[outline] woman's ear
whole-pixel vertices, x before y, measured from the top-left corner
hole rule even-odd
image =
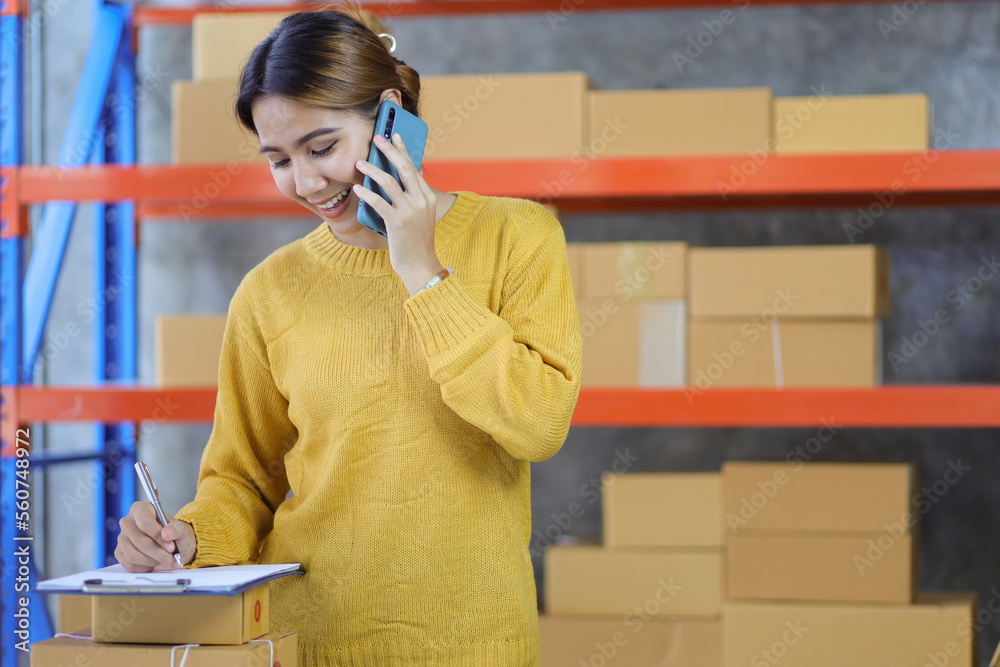
[[[387,89],[382,92],[380,98],[380,102],[384,101],[388,99],[394,103],[401,106],[401,92],[397,89]]]

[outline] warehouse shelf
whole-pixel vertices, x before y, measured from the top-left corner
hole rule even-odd
[[[873,388],[698,389],[608,388],[582,388],[571,425],[595,427],[812,427],[829,421],[845,427],[872,428],[883,427],[1000,428],[1000,386],[983,385],[909,386],[896,385]],[[216,388],[94,387],[22,387],[17,388],[16,397],[22,417],[28,420],[63,421],[210,422],[214,415]]]
[[[502,14],[551,13],[559,17],[567,17],[574,12],[672,9],[718,7],[736,9],[742,5],[728,0],[481,0],[473,2],[463,2],[451,0],[412,0],[408,2],[386,2],[364,3],[364,8],[382,17],[415,17]],[[235,4],[231,6],[205,5],[200,7],[196,4],[184,7],[163,7],[137,6],[135,13],[136,26],[175,25],[190,24],[198,13],[275,12],[290,12],[328,7],[331,3],[313,2],[286,4]],[[753,0],[753,6],[772,5],[820,5],[865,3],[873,0]],[[875,0],[885,2],[891,0]]]
[[[818,206],[969,205],[1000,204],[1000,150],[954,150],[919,153],[803,155],[766,154],[754,160],[749,155],[673,157],[596,157],[582,164],[579,160],[545,160],[428,161],[423,171],[442,190],[469,190],[488,195],[502,195],[550,201],[565,210],[766,206]],[[266,163],[227,164],[58,167],[22,167],[11,181],[22,203],[35,203],[54,200],[140,200],[140,216],[193,216],[308,213],[276,189]]]
[[[135,99],[135,37],[141,28],[189,24],[198,12],[293,11],[327,3],[256,5],[235,2],[176,7],[133,6],[121,0],[95,1],[94,32],[57,166],[23,166],[23,39],[29,0],[0,0],[0,105],[3,109],[0,148],[0,328],[3,332],[0,371],[0,506],[0,561],[8,569],[16,540],[30,539],[24,529],[11,523],[18,426],[36,421],[95,421],[94,448],[43,452],[32,458],[39,466],[94,460],[99,474],[95,488],[95,561],[102,566],[113,551],[118,521],[136,495],[131,467],[137,438],[149,422],[212,422],[217,390],[137,386],[135,280],[95,322],[95,385],[87,387],[30,386],[30,371],[39,355],[46,320],[77,201],[101,202],[95,208],[95,297],[121,287],[114,276],[135,275],[136,221],[143,218],[226,219],[285,214],[312,215],[280,196],[264,164],[190,165],[134,165],[135,109],[108,114],[108,100]],[[930,151],[919,154],[798,156],[771,154],[695,157],[427,162],[425,172],[436,187],[549,201],[565,211],[804,206],[983,205],[1000,204],[1000,150]],[[584,388],[571,424],[586,427],[816,427],[828,422],[855,427],[1000,427],[1000,386],[897,386],[868,389],[680,389]],[[576,12],[739,6],[728,0],[437,0],[363,4],[382,18],[541,13],[550,21],[561,21]],[[13,637],[15,600],[12,578],[0,590],[0,635]],[[47,204],[33,236],[31,261],[25,268],[28,205]],[[753,5],[832,5],[871,0],[754,0]],[[32,641],[52,635],[46,615],[36,609]],[[0,650],[0,664],[17,660],[6,640]]]

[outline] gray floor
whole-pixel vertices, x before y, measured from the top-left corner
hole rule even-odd
[[[393,22],[401,57],[423,74],[583,70],[603,89],[770,86],[778,96],[805,95],[819,85],[836,94],[924,92],[932,98],[935,128],[958,134],[947,148],[1000,148],[1000,43],[1000,4],[993,2],[907,3],[903,4],[754,8],[744,10],[688,64],[675,58],[722,10],[623,12],[570,11],[581,3],[566,2],[564,14],[452,19],[399,19]],[[979,590],[983,597],[981,664],[985,665],[1000,636],[1000,620],[984,606],[1000,581],[1000,493],[997,430],[844,429],[816,455],[816,460],[917,460],[922,466],[922,483],[930,487],[954,461],[972,469],[922,514],[920,585],[926,589]],[[601,509],[586,489],[625,449],[636,458],[633,471],[717,470],[724,459],[780,458],[814,434],[802,429],[649,429],[577,428],[556,458],[533,467],[534,526],[541,534],[574,502],[581,502],[585,513],[559,532],[580,537],[599,537]],[[270,220],[243,224],[152,222],[142,224],[139,274],[141,378],[153,380],[153,320],[158,313],[223,311],[241,277],[273,249],[311,230],[314,222]],[[937,308],[948,307],[947,294],[1000,250],[1000,230],[994,208],[892,208],[861,239],[886,246],[892,254],[893,311],[885,326],[884,351],[897,352]],[[565,216],[563,221],[569,241],[682,240],[698,245],[847,243],[846,225],[857,219],[857,211],[820,209]],[[886,383],[998,382],[999,280],[990,280],[909,362],[895,369],[886,364]],[[91,2],[52,2],[43,28],[44,94],[41,131],[45,161],[55,161],[89,40]],[[170,80],[191,77],[189,28],[160,28],[141,32],[140,79],[146,92],[140,108],[140,160],[161,163],[170,159]],[[46,575],[56,576],[91,567],[93,533],[87,464],[63,467],[46,475]],[[58,384],[87,383],[91,376],[91,339],[78,310],[91,295],[91,221],[84,209],[74,227],[49,322],[50,333],[77,321],[83,330],[44,368],[44,380]],[[141,456],[159,473],[163,501],[172,512],[194,496],[197,465],[210,427],[156,424],[141,445]],[[44,443],[51,448],[76,447],[91,440],[89,426],[59,425],[45,428]],[[537,577],[545,577],[538,558]]]

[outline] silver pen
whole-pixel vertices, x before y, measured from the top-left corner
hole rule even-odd
[[[142,461],[137,461],[134,466],[146,494],[154,508],[161,526],[166,526],[168,522],[160,501],[157,488],[151,477],[147,466]],[[174,558],[178,565],[183,567],[182,559],[175,539],[174,544]]]

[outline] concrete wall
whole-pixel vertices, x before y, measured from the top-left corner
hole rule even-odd
[[[958,135],[939,148],[1000,148],[1000,93],[994,84],[1000,67],[1000,4],[983,2],[909,4],[909,15],[889,4],[735,9],[735,19],[690,62],[679,67],[676,58],[722,9],[599,13],[572,10],[587,0],[572,0],[563,14],[394,21],[400,56],[422,73],[583,70],[603,89],[771,86],[777,95],[808,95],[815,86],[835,94],[925,92],[933,102],[935,127]],[[979,590],[985,604],[1000,581],[1000,496],[997,430],[843,429],[817,453],[815,460],[917,460],[922,466],[922,483],[929,489],[953,463],[971,468],[922,515],[921,588]],[[724,459],[780,458],[816,433],[807,429],[648,429],[574,428],[562,451],[549,462],[533,466],[534,526],[537,531],[598,538],[602,511],[586,489],[619,456],[630,455],[634,472],[716,470]],[[141,380],[153,381],[153,324],[156,313],[223,311],[241,277],[273,249],[308,232],[315,224],[301,219],[245,223],[148,222],[142,226],[139,268]],[[894,208],[877,220],[860,241],[883,244],[892,252],[893,312],[885,324],[885,351],[896,351],[937,308],[949,308],[946,293],[973,276],[984,260],[1000,252],[1000,228],[993,208]],[[856,210],[817,210],[568,215],[563,221],[569,241],[683,240],[696,245],[848,243],[844,226],[858,219]],[[992,278],[907,365],[886,368],[886,383],[997,382],[1000,378],[996,332],[1000,329],[1000,278]],[[140,160],[161,163],[170,159],[170,79],[190,77],[190,31],[183,28],[143,30],[139,74],[147,92],[140,106]],[[90,36],[90,2],[62,3],[45,24],[45,159],[54,162]],[[91,567],[93,531],[87,477],[91,467],[83,463],[47,473],[46,574],[54,576]],[[49,323],[51,333],[75,321],[86,329],[50,360],[44,377],[52,383],[87,383],[91,375],[91,337],[77,309],[91,297],[91,225],[86,211],[77,219]],[[194,495],[198,461],[210,427],[158,424],[148,432],[139,452],[157,473],[166,508],[173,512]],[[46,447],[76,447],[90,442],[90,427],[62,425],[45,429]],[[983,611],[982,665],[1000,638],[1000,619]],[[574,501],[583,504],[585,513],[563,529],[556,520]],[[541,553],[545,540],[535,538],[531,550]],[[536,558],[538,582],[545,574]]]

